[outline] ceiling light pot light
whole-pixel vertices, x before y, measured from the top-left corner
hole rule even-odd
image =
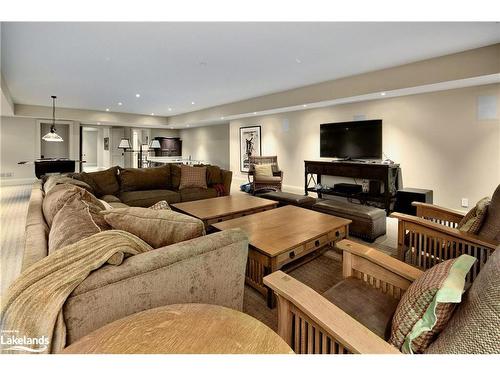
[[[121,102],[116,103],[119,105],[117,106],[121,106],[124,104]]]
[[[135,94],[136,99],[137,98],[140,98],[141,96],[141,95],[137,93],[138,94]]]
[[[55,123],[55,101],[57,97],[55,96],[51,96],[52,100],[52,123],[50,129],[50,130],[47,134],[42,137],[42,140],[49,142],[64,142],[63,138],[59,136],[56,132]]]

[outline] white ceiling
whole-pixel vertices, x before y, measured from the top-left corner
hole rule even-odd
[[[51,105],[50,95],[58,95],[58,106],[63,107],[123,112],[169,116],[315,83],[398,65],[479,47],[500,42],[500,23],[229,23],[3,23],[1,30],[1,69],[16,104]]]

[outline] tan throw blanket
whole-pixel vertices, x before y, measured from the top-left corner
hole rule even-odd
[[[1,302],[0,332],[1,336],[0,348],[2,353],[57,353],[65,347],[66,337],[66,330],[62,312],[62,308],[68,296],[91,272],[99,268],[111,259],[112,264],[118,264],[123,258],[123,254],[135,255],[153,249],[149,245],[137,237],[127,232],[118,230],[110,230],[95,234],[74,244],[67,246],[56,251],[26,269],[10,287]]]

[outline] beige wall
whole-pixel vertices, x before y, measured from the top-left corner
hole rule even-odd
[[[187,158],[190,156],[195,160],[201,160],[207,163],[217,165],[225,169],[229,169],[229,124],[224,124],[220,125],[214,125],[181,130],[180,134],[182,141],[182,150],[183,158]]]
[[[0,126],[0,170],[1,174],[10,173],[14,174],[10,177],[2,177],[1,181],[14,180],[30,180],[35,178],[34,171],[34,167],[29,165],[18,165],[18,161],[32,161],[37,157],[36,154],[34,141],[36,137],[36,120],[25,118],[1,117]]]
[[[230,122],[230,164],[236,179],[247,180],[239,171],[239,130],[241,126],[262,125],[262,155],[278,155],[280,167],[285,173],[284,178],[285,190],[303,192],[304,176],[304,160],[311,159],[319,160],[319,129],[322,122],[352,121],[355,115],[364,115],[368,119],[383,118],[383,151],[388,157],[401,164],[404,187],[427,188],[434,190],[434,200],[436,204],[463,210],[460,206],[461,198],[469,198],[471,205],[484,196],[491,194],[500,182],[500,120],[477,120],[477,97],[483,95],[496,95],[498,107],[500,111],[500,84],[423,94],[328,107],[239,120]]]

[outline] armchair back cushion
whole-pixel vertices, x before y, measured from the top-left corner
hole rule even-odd
[[[459,303],[464,289],[466,275],[476,260],[473,256],[461,255],[460,257],[442,262],[426,271],[412,283],[401,298],[393,318],[390,343],[405,353],[422,353],[445,327],[452,315],[457,303]]]
[[[496,354],[500,353],[500,259],[500,247],[497,247],[469,289],[464,296],[463,301],[459,306],[453,316],[439,336],[429,347],[426,353],[437,354]]]
[[[493,240],[500,241],[500,186],[499,184],[493,195],[486,214],[486,217],[478,233],[479,236],[488,240]]]
[[[255,175],[257,178],[262,177],[272,177],[273,175],[272,165],[270,164],[258,164],[254,166],[255,170]]]

